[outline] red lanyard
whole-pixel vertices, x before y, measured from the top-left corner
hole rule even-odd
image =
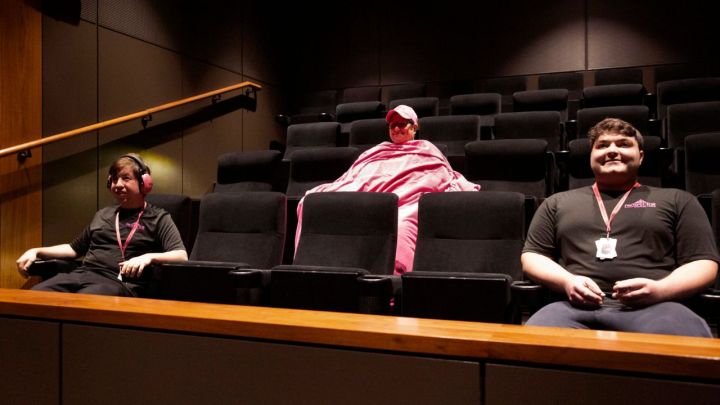
[[[611,213],[610,217],[608,218],[604,203],[601,197],[596,183],[593,184],[592,189],[596,199],[603,219],[606,225],[607,239],[609,237],[611,230],[611,223],[614,218],[620,210],[631,192],[634,189],[641,186],[639,182],[635,182],[635,184],[625,193],[621,199],[616,205]]]
[[[124,253],[136,231],[139,227],[139,223],[146,207],[146,202],[142,209],[139,213],[138,217],[126,239],[124,245],[121,241],[120,229],[119,224],[119,211],[116,213],[115,224],[117,241],[121,252],[122,260],[125,261]]]

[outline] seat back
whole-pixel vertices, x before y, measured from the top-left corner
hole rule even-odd
[[[331,182],[335,180],[348,170],[359,154],[358,149],[353,147],[332,147],[330,148],[316,148],[296,151],[291,157],[290,164],[290,171],[288,184],[286,195],[290,197],[299,197],[304,195],[306,191],[322,184]]]
[[[390,101],[390,100],[422,97],[426,97],[427,86],[423,83],[407,83],[388,86],[382,88],[383,95],[382,100]]]
[[[583,91],[583,107],[587,108],[611,106],[643,105],[645,93],[645,90],[642,84],[630,84],[623,84],[601,85],[586,87]]]
[[[490,93],[497,93],[501,94],[501,112],[513,112],[513,100],[512,96],[515,92],[527,90],[527,78],[524,76],[513,76],[509,77],[492,78],[483,80],[478,84],[478,86],[481,92]]]
[[[403,314],[409,316],[494,322],[505,322],[509,320],[510,310],[510,285],[512,281],[522,279],[520,260],[524,237],[524,197],[521,193],[482,191],[476,192],[431,193],[422,196],[419,203],[417,244],[413,272],[403,275]]]
[[[418,232],[413,270],[418,271],[446,271],[480,273],[505,273],[516,280],[522,279],[522,269],[520,263],[520,256],[524,241],[524,195],[516,192],[482,191],[471,192],[426,193],[420,198],[418,216]]]
[[[569,91],[569,99],[580,99],[582,90],[584,87],[584,78],[582,73],[576,72],[564,72],[560,73],[543,74],[538,77],[538,89],[565,89]]]
[[[686,103],[670,105],[667,109],[667,136],[668,146],[677,149],[682,149],[684,145],[686,136],[694,134],[720,131],[720,101]]]
[[[283,158],[284,161],[289,161],[293,152],[307,148],[330,147],[337,146],[338,139],[340,135],[340,124],[336,122],[322,122],[320,123],[313,123],[290,125],[287,131],[287,136],[286,149]]]
[[[508,191],[519,192],[539,200],[544,198],[548,195],[551,182],[548,167],[547,141],[539,139],[504,139],[500,140],[477,141],[468,143],[465,148],[466,153],[467,173],[466,178],[470,181],[481,185],[483,190],[494,191]]]
[[[644,136],[648,134],[649,110],[647,106],[639,105],[633,106],[615,106],[605,107],[585,108],[578,110],[577,117],[577,122],[578,138],[582,138],[587,137],[588,131],[596,124],[606,118],[619,118],[631,124]]]
[[[393,109],[399,105],[406,105],[413,108],[419,118],[439,115],[439,99],[436,97],[419,97],[413,98],[394,99],[389,102],[389,110]]]
[[[379,101],[362,101],[360,102],[354,102],[338,104],[336,108],[336,120],[340,123],[349,123],[357,120],[379,118],[384,117],[385,105]]]
[[[179,232],[184,245],[188,251],[192,248],[193,241],[191,232],[192,228],[192,200],[188,196],[176,194],[169,194],[149,193],[146,197],[147,202],[151,204],[162,208],[169,213]]]
[[[717,163],[720,156],[720,132],[696,134],[685,137],[685,176],[686,190],[695,195],[710,193],[714,190],[720,188],[720,164]]]
[[[391,193],[351,192],[333,192],[307,194],[303,204],[301,233],[293,265],[350,267],[364,269],[373,274],[393,274],[397,234],[398,197]]]
[[[595,71],[595,85],[600,86],[604,85],[625,84],[643,84],[643,74],[642,69],[634,68],[621,68],[619,69],[604,69]]]
[[[275,150],[263,150],[261,151],[234,152],[222,154],[218,158],[217,177],[217,181],[213,189],[214,192],[243,191],[272,191],[275,187],[282,153]]]
[[[372,86],[370,87],[366,87],[348,88],[343,91],[342,96],[342,103],[349,103],[369,101],[381,101],[381,88],[377,86]]]
[[[495,117],[495,125],[493,131],[494,139],[541,139],[546,142],[550,151],[556,151],[560,149],[562,132],[561,127],[561,116],[559,112],[555,111],[531,111],[527,112],[522,112],[504,113],[500,114]]]
[[[676,104],[709,101],[720,101],[720,77],[711,77],[707,78],[699,78],[672,80],[657,83],[657,111],[659,119],[666,119],[668,106]]]
[[[418,138],[427,140],[435,144],[442,144],[447,146],[447,150],[446,155],[453,155],[464,156],[464,147],[466,143],[479,140],[481,127],[480,117],[475,115],[455,115],[449,116],[426,117],[419,120],[419,131],[417,135]]]
[[[268,269],[281,263],[285,239],[286,197],[282,193],[272,192],[230,192],[226,193],[211,193],[204,196],[200,204],[198,231],[190,259],[196,261],[239,262],[248,264],[256,268]]]
[[[493,117],[501,112],[501,108],[502,96],[498,93],[476,93],[472,94],[463,94],[450,97],[450,115],[476,115],[486,117],[482,122],[483,125],[493,126],[494,122]]]
[[[327,120],[331,118],[337,103],[338,94],[337,90],[323,90],[319,91],[315,91],[298,93],[292,96],[292,105],[290,117],[292,123],[296,124],[309,123]]]
[[[564,89],[547,89],[543,90],[537,90],[521,91],[513,94],[513,112],[536,111],[555,111],[559,112],[563,121],[567,120],[568,100],[568,90]]]
[[[359,120],[352,123],[349,133],[349,146],[354,147],[361,151],[361,152],[371,148],[385,141],[389,141],[389,130],[388,125],[384,118],[378,118],[376,119],[371,119]]]

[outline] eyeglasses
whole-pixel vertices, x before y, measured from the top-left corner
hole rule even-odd
[[[395,122],[391,122],[389,125],[391,129],[398,128],[402,128],[406,127],[410,125],[413,125],[413,121],[393,121]]]

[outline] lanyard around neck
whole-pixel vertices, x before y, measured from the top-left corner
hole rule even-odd
[[[606,226],[606,237],[610,238],[609,237],[611,230],[611,223],[614,218],[620,210],[628,197],[632,190],[641,186],[640,182],[635,182],[616,205],[611,213],[610,217],[608,217],[604,203],[601,196],[596,182],[592,185],[592,189],[599,207],[602,217]]]
[[[131,230],[126,239],[124,245],[121,241],[120,229],[119,222],[119,209],[117,213],[116,212],[115,225],[116,235],[119,247],[121,252],[122,260],[125,261],[125,257],[124,253],[136,231],[139,227],[139,223],[146,207],[147,203],[145,203],[143,207],[139,213],[137,219],[133,225]]]

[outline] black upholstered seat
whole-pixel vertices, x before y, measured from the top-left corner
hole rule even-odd
[[[274,192],[229,192],[208,194],[201,200],[198,232],[190,257],[190,261],[182,263],[163,264],[155,269],[159,280],[159,297],[180,300],[231,303],[237,302],[235,285],[229,274],[232,270],[250,267],[260,269],[268,269],[280,263],[285,239],[286,198],[283,194]]]
[[[301,233],[293,264],[275,267],[271,272],[269,290],[271,306],[356,312],[361,310],[360,299],[361,294],[368,286],[358,280],[365,275],[391,275],[394,267],[397,232],[397,195],[390,193],[333,192],[329,193],[314,193],[306,196],[303,206]],[[383,308],[388,309],[392,292],[390,278],[385,285]],[[369,288],[375,288],[372,279]]]
[[[418,224],[418,233],[413,272],[402,275],[403,289],[402,302],[403,314],[409,316],[494,322],[511,322],[511,283],[522,278],[520,258],[524,240],[524,197],[521,193],[489,191],[468,192],[429,193],[422,196],[419,203]]]
[[[282,160],[289,161],[293,152],[300,150],[311,148],[328,147],[333,147],[337,146],[339,135],[340,137],[340,124],[336,122],[324,122],[320,123],[314,123],[291,125],[287,131],[287,140],[285,152]]]
[[[213,188],[213,192],[266,191],[274,191],[277,187],[280,161],[282,156],[281,152],[273,150],[263,150],[259,151],[235,152],[222,154],[218,157],[217,180]]]

